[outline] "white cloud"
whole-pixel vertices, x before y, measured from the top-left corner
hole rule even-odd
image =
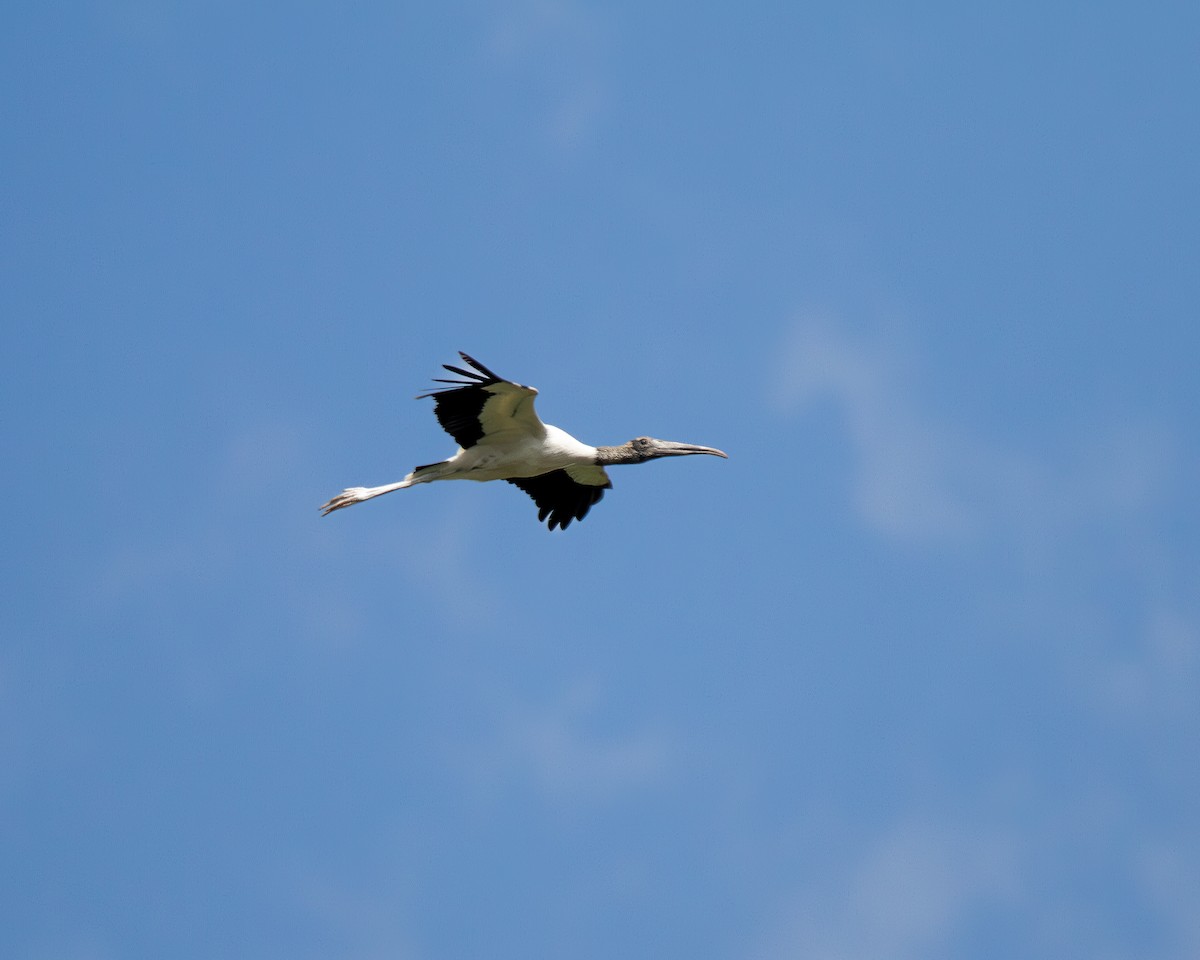
[[[333,490],[312,487],[316,444],[298,426],[279,423],[236,424],[210,456],[201,458],[187,488],[154,500],[151,509],[160,512],[152,531],[131,532],[114,526],[111,542],[104,544],[80,590],[87,601],[103,612],[140,608],[213,590],[246,569],[286,597],[304,636],[324,647],[335,647],[362,630],[362,614],[354,607],[353,585],[400,572],[432,602],[449,624],[462,622],[465,596],[471,600],[466,613],[500,602],[472,564],[472,535],[478,509],[474,498],[439,490],[439,509],[432,512],[425,488],[398,492],[393,497],[408,500],[403,509],[387,500],[353,508],[354,518],[375,516],[376,522],[351,520],[351,512],[321,518],[317,505]],[[158,484],[152,476],[143,483]]]
[[[1029,562],[1039,563],[1070,530],[1089,525],[1127,525],[1155,505],[1171,465],[1171,447],[1162,430],[1121,424],[1095,427],[1062,443],[1057,461],[992,440],[949,412],[929,412],[919,390],[920,363],[911,356],[904,338],[891,329],[862,335],[821,317],[808,316],[794,323],[782,344],[774,402],[786,415],[810,414],[823,403],[831,404],[844,426],[855,460],[851,483],[853,506],[865,526],[899,540],[932,541],[987,537],[1010,544]]]
[[[1200,892],[1193,839],[1151,829],[1134,839],[1120,836],[1121,801],[1100,788],[1041,809],[1047,816],[1032,824],[1019,819],[1007,826],[920,814],[901,817],[874,836],[845,838],[838,856],[821,868],[806,864],[808,879],[777,897],[745,955],[752,960],[783,960],[801,956],[813,960],[925,960],[930,957],[970,956],[987,930],[1003,931],[1003,946],[1016,954],[1040,957],[1079,956],[1150,960],[1184,960],[1200,955]],[[1105,862],[1108,874],[1096,882],[1122,892],[1106,914],[1089,886],[1076,878],[1095,862]]]
[[[420,956],[409,931],[408,906],[412,898],[408,888],[416,881],[407,876],[372,877],[373,882],[352,889],[327,877],[311,872],[287,879],[286,883],[293,888],[298,908],[324,928],[324,938],[340,944],[336,955],[351,960],[413,960]]]
[[[794,324],[783,346],[775,403],[787,415],[821,416],[831,409],[844,429],[853,460],[848,480],[857,519],[881,536],[934,549],[970,549],[987,559],[999,606],[987,614],[993,623],[1005,623],[1015,644],[1039,637],[1047,665],[1059,670],[1065,689],[1090,709],[1173,736],[1200,718],[1194,692],[1200,684],[1200,621],[1187,586],[1193,578],[1180,552],[1190,549],[1162,531],[1177,528],[1181,450],[1164,425],[1085,422],[1048,450],[1019,447],[1020,440],[998,441],[951,409],[931,410],[920,388],[921,365],[894,330],[862,335],[825,319],[804,318]]]
[[[607,74],[601,64],[607,28],[595,9],[570,0],[525,0],[517,3],[506,4],[491,36],[489,51],[492,61],[506,72],[530,72],[536,79],[541,101],[546,132],[550,140],[563,149],[587,139],[607,107],[609,84]]]
[[[817,318],[795,324],[783,349],[776,402],[787,411],[802,410],[824,399],[832,400],[843,420],[858,459],[854,488],[854,503],[865,523],[887,534],[900,537],[959,535],[968,531],[973,518],[959,491],[954,489],[945,451],[955,443],[943,426],[919,415],[905,383],[907,373],[897,341],[884,336],[854,337]]]
[[[1013,841],[999,834],[968,832],[927,821],[903,821],[865,848],[850,866],[792,893],[769,926],[767,934],[750,954],[761,959],[804,957],[813,960],[860,960],[924,958],[945,948],[979,911],[991,909],[1015,897],[1017,890],[1018,849]]]
[[[540,709],[510,702],[498,708],[491,737],[459,753],[466,773],[486,793],[514,783],[523,788],[530,787],[563,810],[574,810],[594,804],[602,804],[662,781],[672,769],[674,758],[670,742],[662,731],[646,728],[620,732],[598,731],[600,696],[595,684],[576,684],[565,691],[554,703]]]
[[[1136,646],[1124,655],[1094,666],[1093,686],[1102,704],[1114,712],[1155,722],[1169,722],[1185,718],[1200,719],[1200,706],[1195,693],[1200,686],[1200,626],[1175,608],[1157,604],[1147,611],[1146,621],[1136,635]]]

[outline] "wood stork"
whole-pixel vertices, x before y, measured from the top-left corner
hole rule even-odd
[[[533,406],[538,390],[502,378],[465,353],[458,354],[472,370],[446,364],[444,369],[465,379],[434,379],[450,386],[419,395],[418,399],[434,397],[437,421],[460,446],[456,454],[447,460],[417,467],[401,481],[376,487],[350,487],[320,507],[324,515],[389,492],[436,480],[465,479],[480,481],[505,480],[523,490],[537,504],[539,521],[548,521],[548,528],[565,528],[574,520],[581,520],[612,485],[604,468],[611,465],[634,464],[662,457],[707,454],[724,458],[728,455],[715,448],[640,437],[618,446],[589,446],[559,428],[542,423]]]

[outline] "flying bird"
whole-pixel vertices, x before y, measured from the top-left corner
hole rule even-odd
[[[560,429],[542,422],[533,406],[538,390],[504,379],[462,351],[458,354],[471,369],[445,364],[444,369],[463,379],[434,379],[448,386],[419,395],[418,399],[434,397],[436,417],[447,433],[460,445],[458,451],[447,460],[417,467],[400,481],[376,487],[350,487],[320,507],[323,515],[399,489],[437,480],[466,479],[480,481],[505,480],[530,495],[538,508],[538,521],[547,521],[549,529],[565,528],[574,520],[581,520],[612,485],[605,468],[612,465],[635,464],[663,457],[706,454],[727,458],[727,454],[715,448],[640,437],[618,446],[589,446]]]

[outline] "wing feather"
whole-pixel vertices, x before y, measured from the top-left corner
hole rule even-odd
[[[565,529],[573,520],[582,520],[593,506],[601,500],[605,489],[611,488],[611,482],[601,467],[587,468],[572,467],[529,478],[514,478],[507,481],[527,493],[537,505],[539,522],[548,520],[549,530],[557,528]],[[579,479],[572,477],[573,472]]]
[[[473,370],[447,364],[443,368],[466,379],[460,380],[435,378],[435,382],[451,385],[419,395],[419,399],[431,397],[435,400],[435,415],[445,431],[464,449],[476,445],[486,437],[501,435],[541,436],[546,431],[533,406],[536,390],[502,378],[470,356],[460,351],[459,355]]]

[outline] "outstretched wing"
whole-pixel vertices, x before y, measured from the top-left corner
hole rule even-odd
[[[503,379],[461,350],[458,355],[472,370],[450,365],[443,365],[446,370],[463,378],[454,380],[435,378],[435,382],[453,385],[419,395],[418,399],[433,397],[435,401],[435,415],[446,432],[464,449],[474,446],[486,437],[499,436],[542,436],[546,429],[534,409],[533,398],[538,394],[536,389]]]
[[[574,466],[533,477],[508,479],[508,482],[518,487],[531,497],[539,509],[538,516],[539,521],[548,520],[548,527],[552,530],[558,527],[564,529],[574,520],[582,520],[593,505],[600,501],[605,489],[611,488],[612,484],[604,470],[598,466]]]

